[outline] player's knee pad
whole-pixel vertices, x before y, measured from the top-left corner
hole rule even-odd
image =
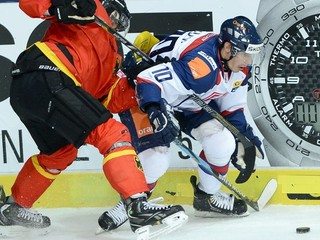
[[[54,93],[51,103],[48,110],[49,112],[48,124],[64,137],[78,148],[84,143],[84,141],[93,129],[113,116],[100,102],[80,87],[72,86],[61,89]]]
[[[235,149],[235,143],[234,138],[230,131],[225,128],[223,130],[215,134],[212,134],[203,138],[202,139],[200,143],[201,143],[207,160],[210,164],[218,166],[224,166],[228,164],[230,160],[230,158]]]
[[[205,122],[198,127],[193,129],[191,132],[191,134],[194,138],[200,142],[202,141],[202,139],[206,137],[211,135],[216,134],[223,131],[224,127],[216,120],[214,119],[208,120],[210,121]]]
[[[37,159],[41,167],[50,173],[55,174],[57,174],[64,170],[76,159],[78,151],[73,145],[70,144],[49,155],[43,154],[42,153],[37,155]]]
[[[159,147],[154,148],[150,148],[138,154],[140,161],[142,165],[147,182],[149,184],[156,182],[167,170],[169,168],[170,160],[170,155],[169,148],[164,146],[164,147],[159,148]]]

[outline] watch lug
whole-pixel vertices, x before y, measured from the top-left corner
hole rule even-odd
[[[319,167],[320,165],[320,164],[319,160],[314,160],[310,158],[304,157],[303,157],[301,161],[301,165],[299,166],[304,167]]]
[[[259,4],[258,9],[256,20],[259,23],[264,16],[273,8],[281,2],[284,0],[261,0]]]
[[[299,165],[294,163],[285,157],[281,154],[265,139],[263,139],[263,143],[267,157],[268,160],[271,167],[298,167]]]

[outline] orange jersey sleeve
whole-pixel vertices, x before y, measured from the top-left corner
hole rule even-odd
[[[44,16],[44,13],[48,10],[51,5],[51,0],[41,0],[43,1],[37,0],[20,0],[19,2],[19,6],[22,11],[23,11],[29,16],[33,18],[49,18]],[[51,16],[50,18],[52,18]]]
[[[135,93],[135,89],[132,88],[128,83],[127,78],[121,70],[117,74],[118,78],[117,80],[112,87],[106,99],[104,101],[103,99],[103,104],[109,111],[113,113],[117,113],[122,112],[131,108],[135,106],[138,106]]]

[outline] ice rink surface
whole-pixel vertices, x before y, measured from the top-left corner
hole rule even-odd
[[[242,218],[206,219],[193,216],[193,208],[190,206],[184,206],[189,217],[188,223],[176,231],[157,239],[166,240],[320,240],[320,206],[295,206],[273,205],[267,205],[262,211],[256,212],[250,208],[250,216]],[[87,240],[91,239],[122,240],[135,239],[135,234],[131,232],[128,222],[112,233],[104,233],[99,235],[95,235],[97,224],[97,219],[106,208],[59,208],[57,209],[37,209],[42,213],[50,217],[52,222],[49,233],[43,236],[29,230],[22,233],[5,237],[0,235],[0,239],[35,240],[35,239],[52,240]],[[310,227],[310,232],[302,234],[296,234],[296,227]]]

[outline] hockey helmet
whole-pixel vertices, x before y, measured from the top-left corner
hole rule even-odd
[[[114,29],[119,32],[124,32],[124,34],[128,33],[130,27],[130,23],[131,15],[128,9],[124,0],[102,0],[101,2],[104,7],[106,10],[112,22],[115,27]]]
[[[222,23],[219,36],[219,40],[221,44],[227,41],[231,43],[232,47],[232,56],[234,56],[239,52],[244,52],[250,54],[255,54],[259,53],[262,49],[263,43],[253,23],[247,18],[243,16],[237,16],[237,17],[226,20]]]

